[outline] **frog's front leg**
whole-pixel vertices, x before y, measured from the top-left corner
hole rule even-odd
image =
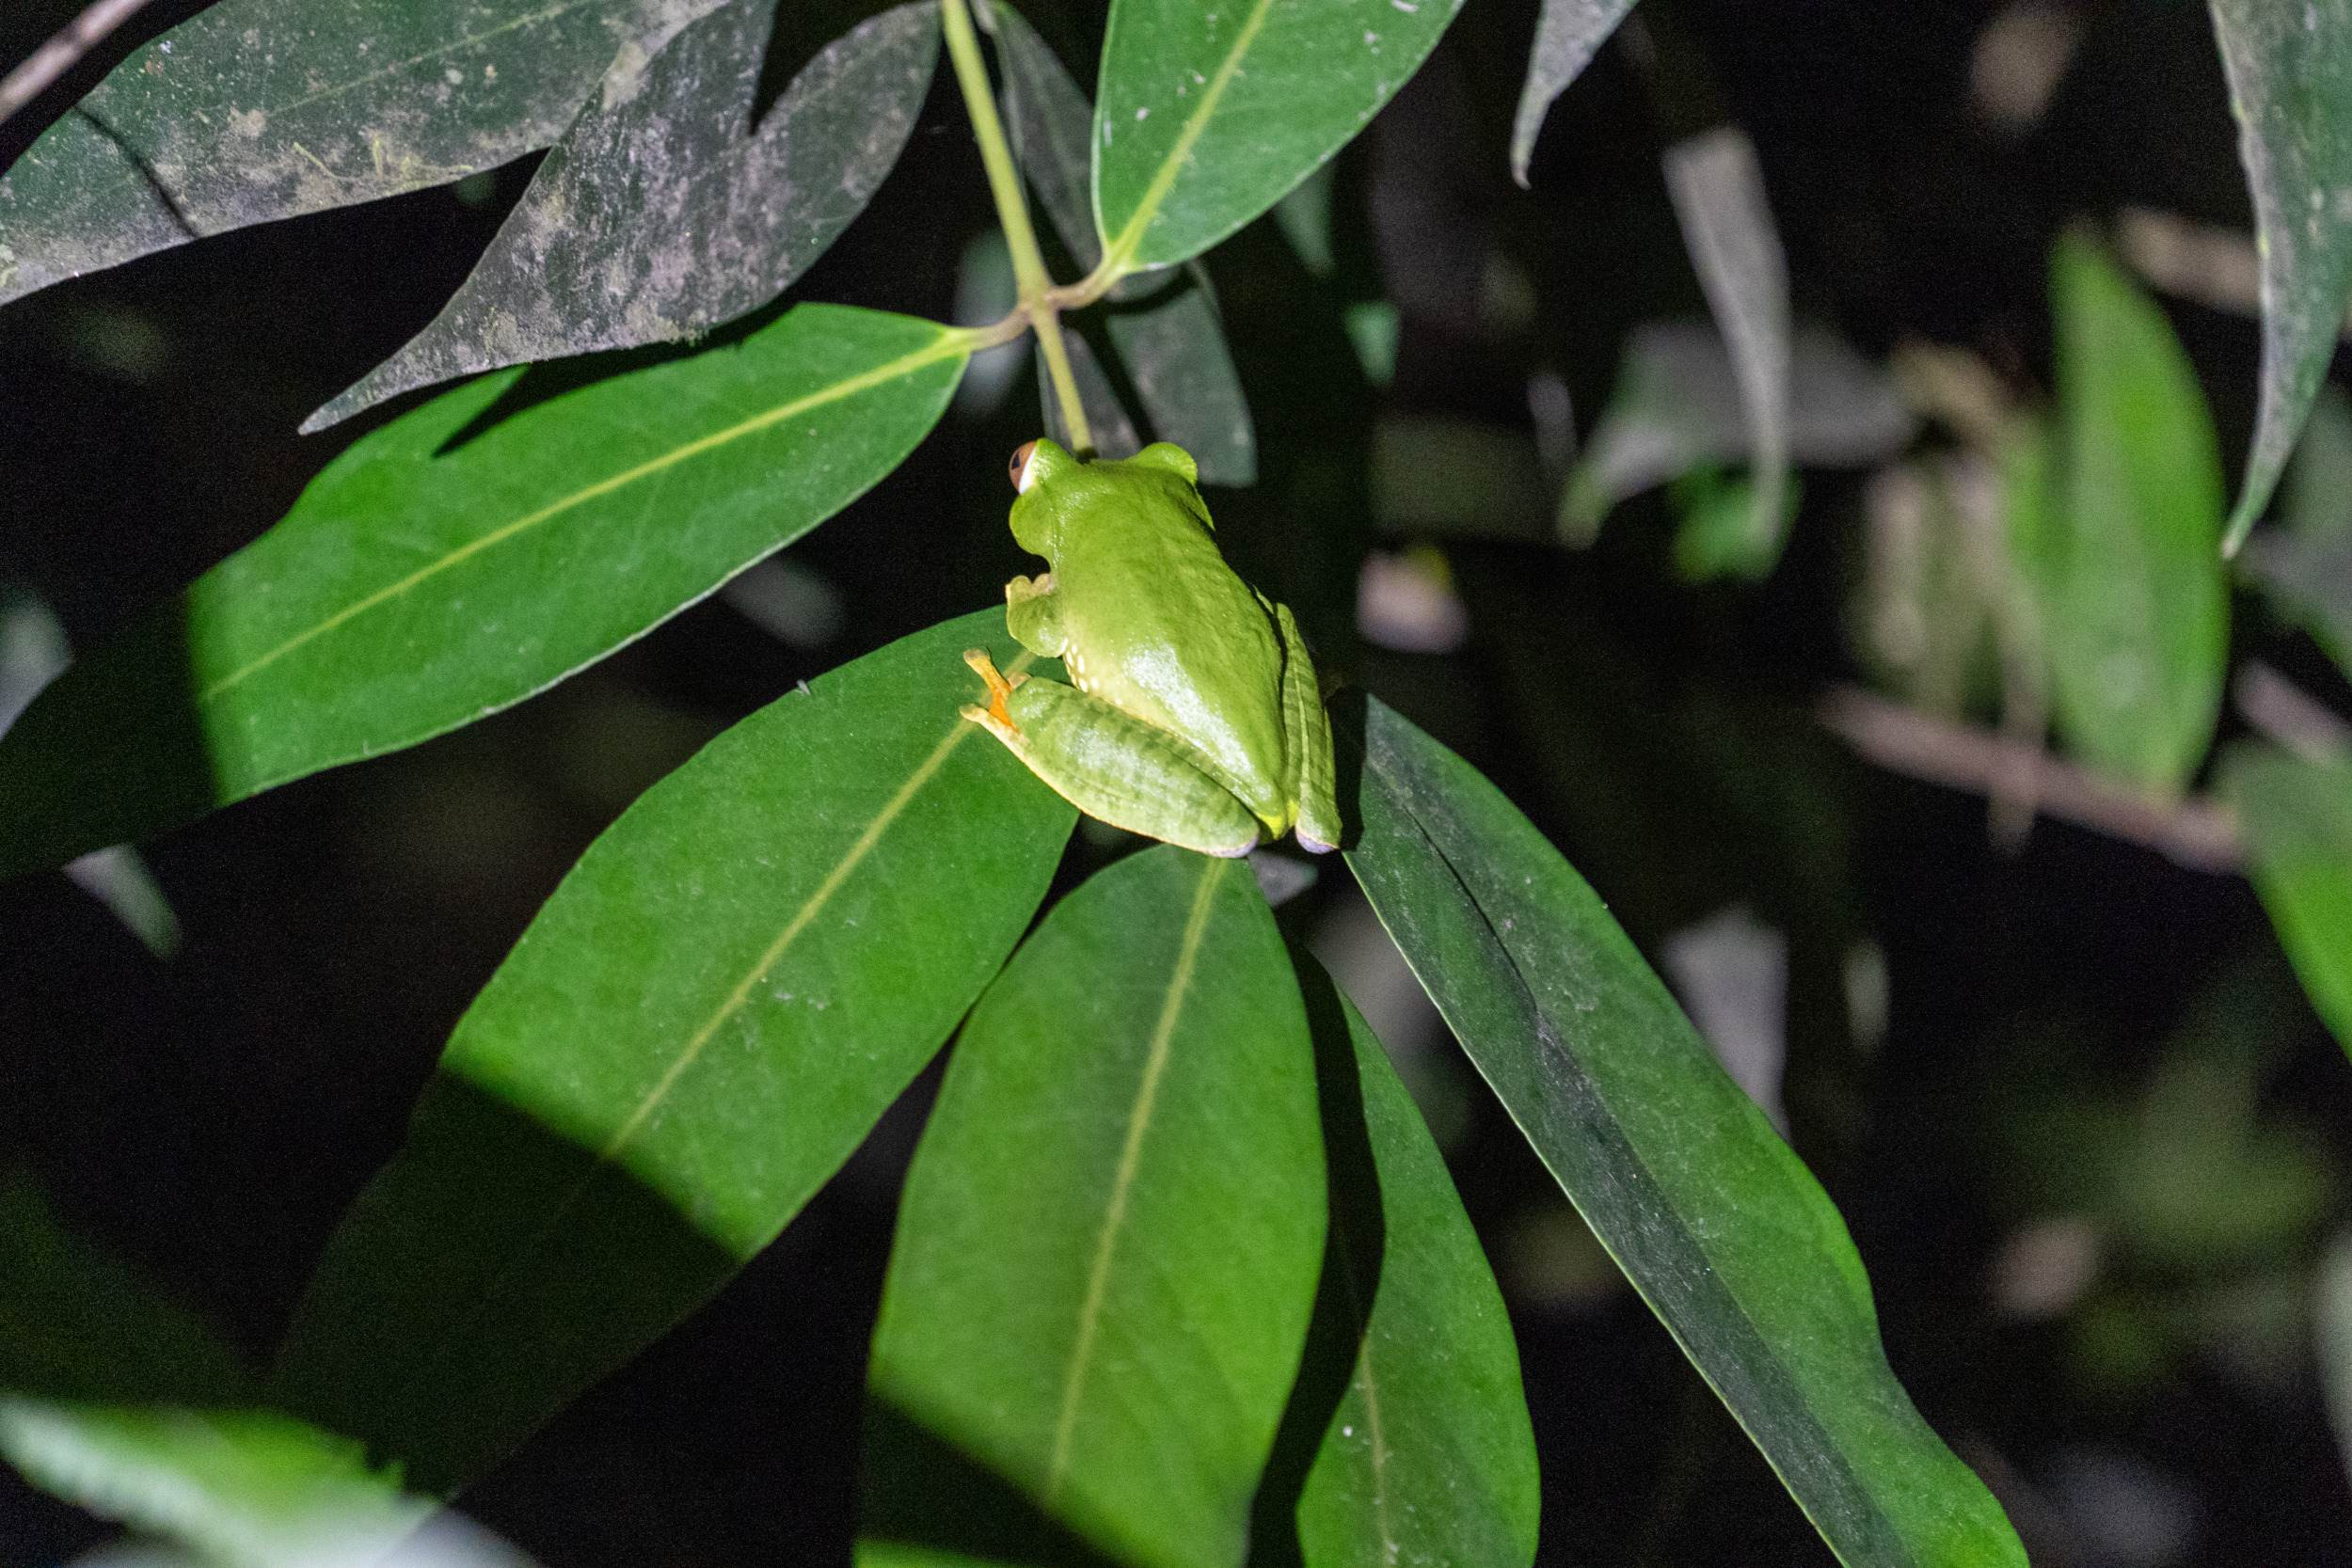
[[[1311,657],[1288,606],[1274,605],[1283,658],[1281,691],[1287,789],[1296,808],[1295,834],[1301,847],[1318,854],[1338,847],[1342,823],[1336,797],[1333,738]]]
[[[1006,583],[1008,630],[1023,646],[1043,657],[1063,657],[1067,647],[1067,635],[1062,624],[1060,599],[1055,592],[1054,573],[1048,571],[1034,578],[1017,577]]]
[[[990,684],[991,705],[964,705],[961,716],[987,728],[1044,783],[1089,816],[1138,833],[1214,855],[1231,857],[1248,853],[1260,840],[1260,824],[1247,806],[1188,756],[1183,741],[1111,705],[1058,682],[1033,677],[1010,683],[998,673],[984,650],[971,650],[964,658]]]

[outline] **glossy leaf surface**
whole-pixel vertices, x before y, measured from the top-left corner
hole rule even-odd
[[[1416,0],[1411,8],[1327,4],[1325,0],[1246,0],[1211,7],[1185,0],[1113,0],[1095,108],[1094,212],[1108,251],[1122,272],[1184,261],[1210,247],[1267,209],[1359,131],[1417,70],[1459,8],[1459,0]]]
[[[2240,128],[2240,150],[2255,211],[2262,271],[2263,359],[2257,428],[2227,539],[2233,552],[2267,504],[2334,353],[2352,283],[2352,0],[2210,0],[2213,21]]]
[[[2227,655],[2227,600],[2218,551],[2224,496],[2215,433],[2192,368],[2161,312],[2087,238],[2062,236],[2052,256],[2052,285],[2061,439],[2061,504],[2056,515],[2049,602],[2045,607],[2058,727],[2073,752],[2090,765],[2162,796],[2180,792],[2210,746]]]
[[[2247,744],[2231,748],[2223,773],[2223,789],[2239,816],[2248,842],[2252,881],[2315,1010],[2348,1052],[2352,1052],[2352,759],[2339,758],[2331,764],[2302,760],[2272,748]]]
[[[1528,185],[1528,167],[1545,117],[1552,103],[1577,77],[1631,8],[1634,0],[1544,0],[1523,88],[1515,113],[1510,150],[1511,172],[1520,186]]]
[[[1525,818],[1481,775],[1376,702],[1366,718],[1360,838],[1348,859],[1377,911],[1480,1069],[1605,1246],[1766,1456],[1831,1546],[1847,1564],[2024,1564],[2024,1554],[1994,1498],[1918,1417],[1883,1358],[1867,1281],[1837,1211],[1751,1101],[1731,1081],[1597,897]]]
[[[1534,1557],[1539,1499],[1537,1463],[1512,1329],[1491,1271],[1431,1134],[1378,1038],[1311,958],[1301,959],[1301,980],[1318,1038],[1333,1217],[1326,1257],[1314,1338],[1343,1323],[1348,1354],[1343,1395],[1329,1417],[1295,1509],[1299,1560],[1309,1568],[1339,1568],[1360,1563],[1459,1562],[1521,1568]],[[1317,1353],[1311,1345],[1299,1389],[1308,1387]]]
[[[389,6],[361,0],[224,0],[133,53],[72,111],[49,128],[0,181],[0,302],[157,250],[248,225],[395,195],[491,168],[554,141],[624,49],[645,52],[711,0],[407,0]]]
[[[1309,1321],[1326,1226],[1312,1048],[1287,953],[1247,866],[1161,846],[1118,862],[1059,904],[981,1001],[961,1038],[908,1180],[868,1374],[874,1395],[916,1425],[1013,1482],[1045,1513],[1125,1562],[1163,1568],[1240,1564],[1252,1499],[1291,1386]]]
[[[911,318],[810,304],[739,343],[530,402],[525,372],[505,372],[458,388],[358,443],[327,467],[274,530],[199,579],[177,602],[51,685],[0,741],[0,876],[174,826],[215,807],[326,767],[408,745],[521,700],[633,639],[835,512],[892,469],[928,433],[949,400],[965,358],[961,334]]]
[[[328,1568],[382,1562],[425,1523],[434,1511],[432,1503],[402,1493],[396,1474],[370,1469],[361,1446],[272,1412],[192,1412],[55,1403],[0,1398],[0,1452],[33,1482],[94,1513],[189,1547],[226,1568]]]
[[[306,420],[305,431],[322,428],[410,388],[527,361],[689,338],[768,303],[812,263],[862,211],[897,161],[928,91],[938,50],[938,10],[932,0],[915,0],[866,21],[818,51],[771,105],[759,102],[777,9],[775,0],[734,0],[682,30],[605,105],[593,103],[557,142],[481,261],[440,315],[395,356]]]
[[[943,624],[812,682],[739,724],[644,796],[581,859],[458,1026],[401,1152],[347,1215],[300,1307],[278,1370],[279,1391],[300,1408],[406,1461],[412,1480],[438,1489],[462,1481],[516,1444],[564,1402],[662,1334],[775,1236],[930,1057],[1018,939],[1050,879],[1074,813],[956,709],[980,689],[959,655],[983,645],[1009,671],[1021,660],[1000,608]]]

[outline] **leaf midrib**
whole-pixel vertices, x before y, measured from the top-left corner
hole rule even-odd
[[[1256,0],[1236,36],[1233,44],[1204,88],[1194,110],[1184,119],[1177,138],[1119,236],[1105,248],[1113,276],[1122,276],[1133,269],[1131,263],[1150,226],[1214,113],[1223,94],[1270,13],[1274,0]]]
[[[1071,1446],[1108,1286],[1110,1267],[1171,1042],[1173,1032],[1188,992],[1217,888],[1231,861],[1208,856],[1147,1053],[1137,1094],[1131,1106],[1123,1146],[1096,1243],[1063,1387],[1043,1491],[1043,1502],[1050,1512],[1067,1474]]]
[[[202,708],[293,652],[405,594],[440,574],[556,516],[716,449],[759,432],[818,406],[844,399],[966,350],[965,333],[944,330],[934,342],[898,358],[695,439],[572,493],[463,544],[398,580],[350,603],[200,689],[195,701]]]

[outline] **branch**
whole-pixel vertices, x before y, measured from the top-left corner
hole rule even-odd
[[[1024,313],[1034,329],[1073,446],[1083,454],[1092,451],[1091,435],[1057,319],[1055,288],[1047,273],[1025,204],[1022,182],[997,112],[966,0],[942,0],[943,24],[949,53],[979,146],[991,189],[1012,259]]]
[[[97,0],[0,81],[0,123],[5,121],[39,95],[119,26],[145,6],[148,0]]]
[[[1852,688],[1836,688],[1820,703],[1820,720],[1867,759],[1892,771],[1973,793],[1989,793],[2021,777],[2031,778],[2033,801],[2041,813],[2117,839],[2153,848],[2188,868],[2222,875],[2240,869],[2243,852],[2235,818],[2226,806],[2207,797],[2194,797],[2169,804],[2149,799],[2029,747],[1972,726],[1948,722]]]

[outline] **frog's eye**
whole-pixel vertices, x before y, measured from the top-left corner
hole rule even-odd
[[[1039,441],[1033,440],[1021,446],[1010,455],[1009,467],[1011,482],[1017,493],[1025,493],[1035,481],[1031,469],[1033,457],[1039,445]]]

